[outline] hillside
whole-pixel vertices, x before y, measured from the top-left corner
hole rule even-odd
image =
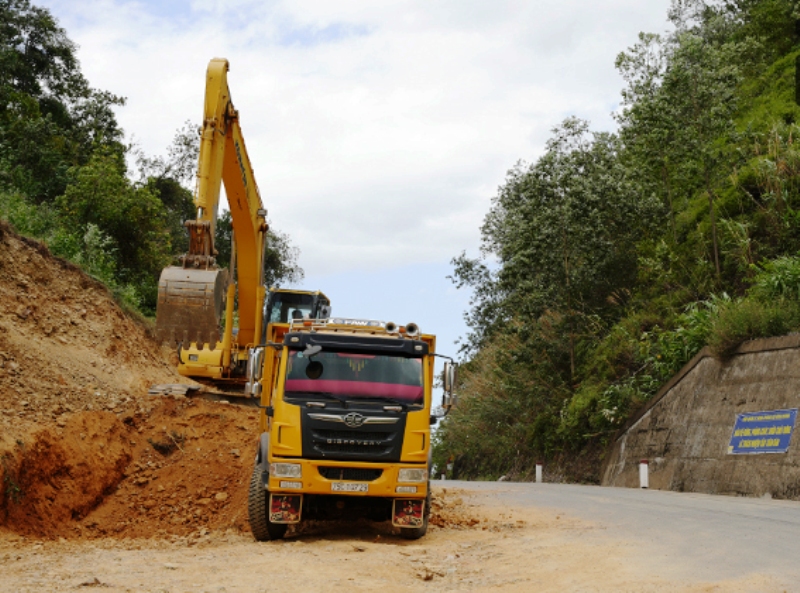
[[[0,470],[0,526],[22,533],[50,536],[98,535],[149,536],[161,532],[188,534],[202,528],[234,527],[247,530],[244,504],[251,468],[251,452],[256,424],[255,412],[241,407],[175,397],[148,396],[146,391],[151,384],[185,382],[169,363],[170,354],[151,339],[144,327],[127,316],[117,305],[106,288],[69,263],[50,254],[44,245],[17,235],[7,224],[0,223]]]
[[[452,458],[457,477],[532,477],[534,460],[541,459],[563,480],[599,482],[598,463],[576,463],[601,457],[610,439],[681,367],[706,345],[723,362],[745,341],[800,331],[800,152],[795,139],[800,135],[800,108],[795,101],[796,67],[800,41],[796,4],[787,0],[677,0],[669,4],[664,32],[642,32],[634,46],[620,49],[615,64],[624,82],[614,132],[593,132],[590,123],[574,115],[555,126],[542,154],[533,162],[518,161],[501,184],[482,225],[481,256],[472,260],[465,252],[453,259],[455,283],[473,289],[460,390],[461,406],[440,426],[434,458],[439,465]]]

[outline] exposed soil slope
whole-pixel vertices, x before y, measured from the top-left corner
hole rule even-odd
[[[68,262],[52,256],[44,245],[17,235],[6,224],[0,222],[0,487],[0,525],[21,533],[48,536],[111,532],[124,535],[154,535],[164,528],[181,531],[241,522],[241,484],[251,471],[239,456],[254,438],[255,416],[250,410],[181,398],[147,396],[151,384],[187,382],[174,371],[169,352],[151,340],[145,327],[127,316],[117,305],[105,287]],[[224,511],[238,505],[229,515]]]

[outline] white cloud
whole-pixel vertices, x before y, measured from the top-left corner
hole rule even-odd
[[[229,80],[261,191],[275,227],[288,233],[302,252],[301,263],[310,274],[446,261],[464,249],[475,251],[479,240],[479,226],[497,186],[517,159],[533,160],[540,153],[551,128],[571,113],[591,120],[595,128],[608,129],[621,84],[612,64],[617,53],[635,42],[638,31],[663,29],[668,0],[609,0],[601,3],[582,0],[391,2],[311,0],[274,2],[195,0],[191,3],[129,2],[122,0],[43,0],[78,45],[83,71],[94,86],[128,97],[128,105],[118,112],[120,124],[150,153],[163,153],[177,128],[187,119],[200,122],[205,68],[211,57],[226,57],[232,62]]]

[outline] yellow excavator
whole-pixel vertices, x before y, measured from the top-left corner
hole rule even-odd
[[[177,346],[180,363],[177,370],[184,376],[222,383],[244,383],[249,350],[266,340],[266,325],[271,321],[285,322],[300,318],[310,319],[327,318],[330,314],[330,301],[320,292],[291,290],[272,288],[268,291],[264,285],[264,260],[268,228],[265,210],[257,187],[240,126],[238,112],[233,105],[227,80],[229,64],[226,59],[214,58],[208,65],[195,197],[196,219],[184,222],[190,234],[189,252],[179,258],[180,265],[166,267],[160,275],[156,322],[156,337]],[[231,253],[231,272],[218,266],[214,241],[216,220],[222,182],[225,188],[232,219],[234,241]],[[238,325],[234,327],[235,304],[238,300]]]

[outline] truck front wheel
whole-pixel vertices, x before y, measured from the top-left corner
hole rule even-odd
[[[256,541],[266,541],[280,539],[284,536],[288,526],[284,524],[273,523],[269,521],[269,492],[266,486],[268,482],[268,466],[264,462],[255,464],[251,480],[248,499],[248,512],[251,529]]]

